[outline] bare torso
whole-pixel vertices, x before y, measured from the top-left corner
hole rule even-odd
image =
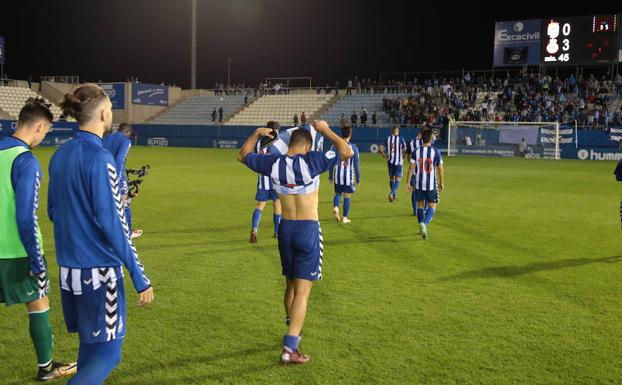
[[[312,220],[316,221],[319,220],[318,213],[318,190],[311,193],[298,195],[278,195],[282,205],[282,218],[288,220]]]

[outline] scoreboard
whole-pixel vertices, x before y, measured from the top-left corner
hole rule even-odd
[[[543,64],[545,66],[577,66],[609,64],[622,61],[622,26],[621,15],[613,14],[573,17],[563,17],[533,20],[521,20],[509,22],[497,22],[495,29],[494,66],[508,66],[531,65]],[[540,53],[534,56],[533,52]]]
[[[542,60],[544,65],[586,65],[607,63],[618,60],[619,34],[619,19],[617,15],[596,15],[598,16],[544,19],[542,25]]]

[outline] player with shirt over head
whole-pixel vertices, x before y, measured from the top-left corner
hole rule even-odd
[[[287,333],[283,339],[283,348],[280,358],[282,365],[309,363],[310,357],[299,352],[300,333],[306,316],[307,306],[313,282],[322,278],[323,239],[318,218],[318,188],[316,178],[334,166],[338,158],[335,152],[311,151],[314,142],[310,130],[298,129],[292,131],[286,154],[256,154],[253,150],[256,143],[261,137],[271,135],[271,130],[267,128],[259,128],[247,139],[238,155],[238,160],[254,171],[271,178],[282,205],[283,218],[279,228],[278,241],[283,275],[287,278],[284,299],[286,312],[290,320]],[[342,161],[355,155],[347,142],[334,133],[325,121],[315,121],[313,125],[314,129],[333,143]]]
[[[75,118],[79,125],[79,130],[73,139],[60,146],[51,159],[49,168],[48,215],[54,226],[57,262],[60,268],[60,288],[65,322],[69,332],[79,334],[78,372],[67,385],[101,385],[120,361],[127,320],[122,265],[126,267],[137,293],[139,307],[148,304],[154,299],[153,289],[138,258],[137,251],[130,238],[130,228],[127,222],[121,194],[121,180],[114,157],[103,147],[102,138],[105,132],[112,129],[112,103],[102,89],[96,85],[89,84],[78,87],[72,94],[66,94],[61,106],[65,114]]]
[[[274,238],[278,237],[278,229],[281,219],[281,205],[277,195],[274,189],[273,184],[269,176],[265,176],[258,174],[257,190],[255,198],[256,202],[256,207],[253,212],[252,219],[252,224],[250,236],[250,243],[256,243],[258,239],[257,237],[260,220],[267,201],[271,200],[273,202],[274,212],[273,216],[274,230]],[[256,144],[255,153],[262,154],[270,154],[272,146],[261,149],[261,139]],[[279,131],[280,127],[279,123],[273,121],[267,122],[267,127],[274,130]]]
[[[444,171],[443,162],[440,150],[433,147],[430,144],[433,135],[431,130],[427,129],[421,132],[423,142],[423,146],[416,149],[415,153],[411,157],[410,163],[416,163],[416,167],[411,167],[409,173],[409,180],[414,172],[415,178],[415,196],[418,204],[417,211],[417,217],[419,224],[420,230],[424,240],[428,240],[428,227],[434,216],[436,207],[439,200],[439,193],[444,190]],[[411,184],[407,185],[407,191],[411,193],[412,189]],[[437,186],[437,170],[438,172],[438,189]]]
[[[335,191],[334,201],[333,215],[336,221],[346,224],[350,222],[349,216],[351,200],[351,195],[355,192],[356,188],[361,182],[360,165],[359,152],[357,146],[350,142],[352,135],[352,129],[348,125],[342,128],[341,137],[345,140],[352,149],[354,153],[353,157],[346,160],[337,159],[337,165],[329,170],[329,181],[333,182]],[[344,198],[343,213],[343,218],[340,219],[339,208],[342,194]],[[330,149],[334,152],[334,146]]]
[[[24,304],[28,312],[30,334],[39,367],[37,377],[38,381],[47,381],[71,375],[76,372],[76,363],[55,362],[52,358],[53,342],[52,329],[49,317],[49,278],[41,233],[38,223],[39,194],[42,177],[42,173],[38,160],[30,150],[41,143],[52,126],[53,115],[45,101],[39,98],[30,98],[20,112],[18,118],[17,129],[13,135],[0,141],[0,302],[8,306],[15,304]]]
[[[390,203],[397,199],[397,193],[403,173],[403,156],[406,149],[406,144],[403,137],[399,136],[400,130],[400,126],[394,126],[391,131],[391,135],[385,139],[385,143],[379,146],[379,153],[388,161],[388,169],[390,184],[390,193],[388,197]]]

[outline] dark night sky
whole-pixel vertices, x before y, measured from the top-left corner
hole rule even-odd
[[[601,13],[622,12],[620,1],[585,1],[581,7],[568,1],[560,2],[544,1],[529,3],[522,1],[501,1],[498,7],[470,2],[373,0],[198,0],[198,85],[203,88],[212,87],[217,80],[226,80],[227,57],[232,57],[232,82],[256,83],[266,76],[312,76],[316,85],[353,75],[377,77],[380,72],[486,69],[491,67],[494,21]],[[79,75],[84,81],[119,81],[135,75],[145,82],[169,82],[189,87],[191,0],[4,0],[0,27],[0,36],[5,36],[7,61],[5,72],[12,78],[27,79],[30,73],[35,81],[42,75]]]

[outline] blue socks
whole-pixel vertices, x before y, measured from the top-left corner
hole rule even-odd
[[[425,216],[424,223],[427,225],[431,222],[434,216],[435,212],[435,208],[433,208],[429,207],[426,211]]]
[[[422,208],[417,208],[416,212],[417,216],[418,223],[423,223],[424,221],[424,209]]]
[[[345,217],[349,217],[350,205],[351,202],[350,198],[344,198],[344,202],[343,215]]]
[[[94,385],[102,385],[112,370],[121,362],[121,354],[123,339],[119,339],[108,342],[91,344],[80,343],[78,359],[78,372],[69,380],[68,385],[81,385],[85,384]]]
[[[283,339],[283,341],[284,349],[291,353],[297,351],[300,340],[300,337],[298,336],[285,335]]]
[[[274,228],[274,233],[277,234],[278,234],[278,230],[281,219],[281,215],[274,214],[273,216]]]
[[[397,181],[392,181],[390,182],[391,190],[391,194],[393,197],[397,197],[397,193],[399,188],[400,182],[400,181],[395,180]]]
[[[335,194],[333,202],[333,207],[338,207],[340,206],[341,194]]]
[[[258,228],[260,220],[262,213],[262,211],[258,209],[256,209],[253,211],[252,220],[252,230],[256,232]]]
[[[417,203],[415,195],[415,191],[413,190],[411,194],[411,200],[413,211],[413,215],[417,215]]]

